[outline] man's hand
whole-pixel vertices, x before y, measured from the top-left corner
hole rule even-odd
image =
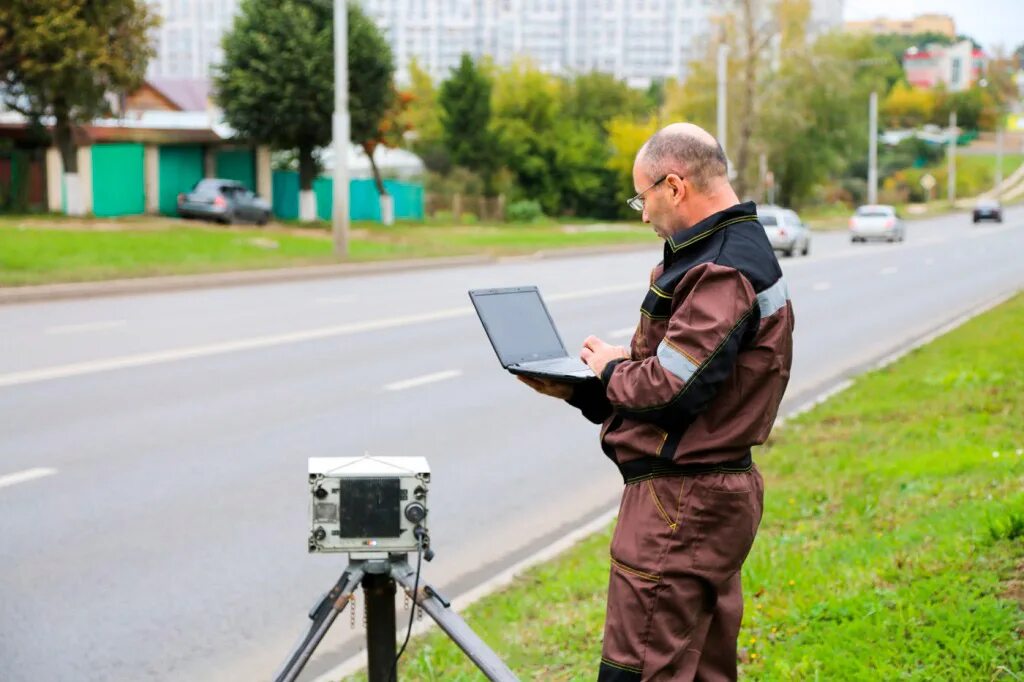
[[[573,388],[571,384],[552,380],[543,379],[521,375],[517,375],[518,379],[540,393],[556,398],[565,400],[571,397],[573,392]]]
[[[628,350],[621,346],[613,346],[594,336],[590,336],[584,341],[580,356],[581,360],[590,367],[595,374],[600,377],[608,363],[617,359],[628,359],[630,355]]]

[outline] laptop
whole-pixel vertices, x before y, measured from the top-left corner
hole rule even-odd
[[[589,367],[576,357],[569,355],[536,286],[472,290],[468,292],[477,313],[502,366],[511,373],[566,382],[582,382],[596,377]]]

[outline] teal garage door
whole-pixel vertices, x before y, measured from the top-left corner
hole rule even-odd
[[[159,210],[163,215],[177,215],[177,198],[179,193],[187,192],[204,176],[203,148],[197,145],[171,145],[159,147]]]
[[[220,150],[216,156],[216,178],[229,179],[238,181],[251,191],[255,191],[255,178],[254,155],[251,149],[240,149],[238,150]]]
[[[117,143],[115,144],[97,144],[92,147],[93,214],[102,217],[141,214],[145,212],[144,181],[144,150],[142,144],[132,143]]]

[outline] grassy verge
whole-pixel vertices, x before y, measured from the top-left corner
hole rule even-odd
[[[763,680],[1024,680],[1024,411],[1024,299],[1022,295],[884,369],[872,372],[818,408],[787,423],[756,456],[766,479],[766,513],[754,549],[744,569],[746,608],[740,643],[743,678]],[[552,562],[531,571],[510,588],[471,607],[464,616],[524,680],[593,680],[599,655],[609,536],[606,532],[588,540]],[[413,643],[403,663],[403,680],[483,680],[452,644],[435,633]]]
[[[156,218],[76,220],[48,217],[0,218],[0,286],[21,285],[273,267],[336,263],[329,231],[322,229],[297,229],[279,225],[264,229],[227,228]],[[482,254],[503,255],[531,253],[537,250],[633,243],[656,243],[656,238],[649,229],[632,225],[605,225],[473,226],[443,227],[403,224],[387,228],[377,225],[357,224],[352,227],[350,247],[352,261]]]

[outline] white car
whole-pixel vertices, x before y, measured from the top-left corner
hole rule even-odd
[[[906,228],[904,222],[892,205],[865,205],[858,208],[855,213],[850,219],[849,226],[851,242],[862,242],[871,239],[879,239],[891,242],[904,241]]]
[[[785,256],[790,257],[798,252],[804,255],[809,255],[811,238],[809,229],[794,211],[777,206],[765,205],[757,208],[758,219],[764,228],[773,250],[782,252]]]

